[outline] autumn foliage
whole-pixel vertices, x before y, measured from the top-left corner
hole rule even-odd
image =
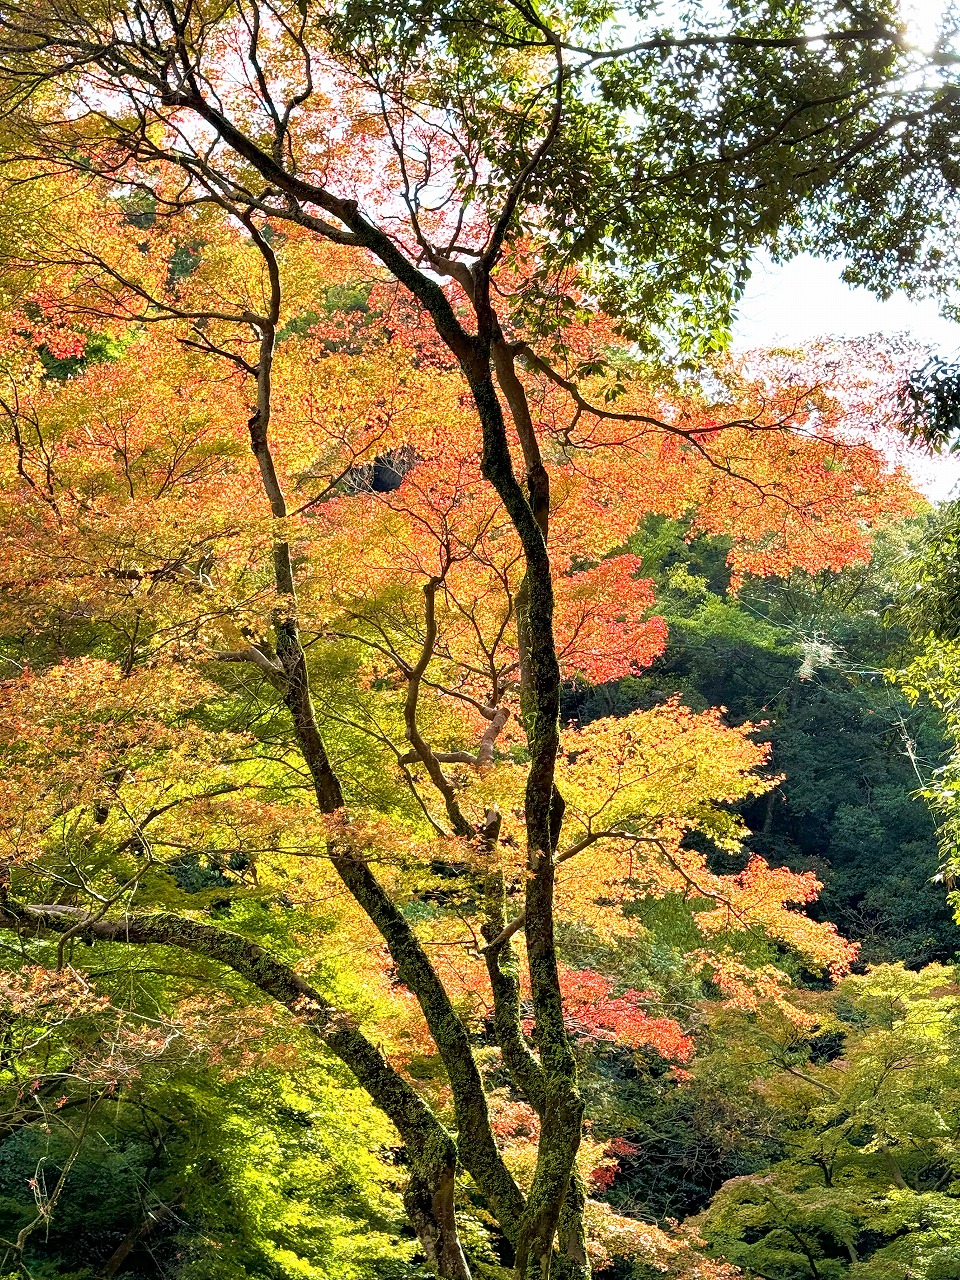
[[[400,1131],[413,1173],[407,1207],[429,1261],[447,1278],[468,1276],[453,1214],[454,1176],[466,1176],[519,1266],[558,1254],[571,1277],[629,1256],[695,1280],[728,1275],[685,1240],[584,1197],[613,1179],[620,1150],[583,1131],[576,1062],[609,1046],[657,1060],[681,1089],[697,1034],[662,1010],[657,992],[620,989],[616,950],[645,934],[644,905],[670,901],[689,927],[688,971],[740,1010],[767,999],[804,1026],[791,1000],[791,972],[842,975],[855,952],[832,928],[803,914],[819,889],[815,877],[736,858],[745,832],[735,806],[774,785],[754,729],[667,699],[623,718],[559,725],[559,682],[605,683],[644,668],[663,651],[667,631],[630,536],[648,513],[686,518],[690,531],[724,536],[736,577],[839,568],[868,558],[872,531],[912,510],[915,495],[879,445],[894,416],[881,379],[828,349],[719,359],[696,376],[655,379],[573,274],[556,282],[572,304],[540,344],[522,329],[522,300],[538,272],[537,245],[518,235],[489,271],[501,299],[484,312],[460,271],[404,289],[377,248],[320,234],[308,219],[185,194],[183,174],[162,150],[185,124],[177,107],[149,165],[105,140],[89,144],[91,176],[80,185],[50,161],[27,190],[13,181],[4,230],[0,484],[3,815],[0,829],[5,929],[45,940],[41,967],[3,998],[36,1010],[78,987],[76,1016],[89,1017],[83,945],[179,948],[231,969],[252,985],[227,1031],[207,994],[181,991],[211,1011],[210,1054],[233,1054],[243,1031],[258,1036],[268,999],[289,1010],[291,1038],[312,1030],[349,1068]],[[326,151],[325,182],[381,206],[398,174],[382,129],[356,109],[349,130],[329,138],[315,106],[303,156]],[[473,312],[497,331],[479,365],[465,337]],[[326,92],[352,102],[359,91],[329,67]],[[144,1027],[129,1035],[131,1058],[153,1052]],[[479,215],[461,237],[494,234]]]

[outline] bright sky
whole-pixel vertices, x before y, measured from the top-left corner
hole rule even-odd
[[[783,265],[775,265],[766,260],[759,260],[742,302],[734,335],[737,346],[752,347],[798,343],[820,336],[859,336],[906,333],[946,357],[960,356],[960,325],[941,318],[933,301],[913,302],[900,295],[883,302],[865,289],[848,287],[841,279],[842,264],[805,255]],[[917,481],[929,496],[936,500],[960,494],[960,457],[918,461],[913,469]]]
[[[960,325],[941,318],[934,301],[913,302],[901,294],[883,302],[866,289],[850,287],[840,279],[843,264],[803,255],[782,266],[759,259],[743,300],[735,332],[738,343],[752,347],[792,341],[801,341],[825,335],[842,336],[906,333],[946,355],[960,354]]]

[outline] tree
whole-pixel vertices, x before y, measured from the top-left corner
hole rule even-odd
[[[960,1244],[955,1175],[957,1009],[953,970],[932,964],[916,974],[895,966],[879,966],[865,975],[846,979],[832,995],[820,998],[818,1037],[804,1045],[792,1029],[767,1025],[755,1039],[750,1065],[762,1082],[760,1088],[783,1113],[784,1158],[761,1173],[735,1178],[726,1183],[698,1224],[717,1249],[747,1271],[777,1279],[796,1276],[884,1278],[922,1276],[931,1280],[956,1273]]]
[[[753,250],[796,221],[850,163],[899,138],[918,72],[945,62],[916,55],[894,3],[730,4],[711,16],[683,6],[669,23],[645,0],[622,14],[601,3],[557,6],[546,12],[524,2],[476,8],[468,3],[381,6],[350,0],[311,8],[251,5],[220,13],[166,6],[103,13],[74,6],[7,6],[4,11],[4,96],[16,151],[70,165],[100,139],[115,177],[125,160],[169,159],[246,207],[297,222],[339,243],[354,237],[410,288],[412,267],[458,279],[487,276],[521,230],[536,240],[538,269],[511,307],[501,290],[500,312],[525,321],[519,341],[557,333],[557,315],[576,302],[557,282],[572,267],[650,351],[668,334],[689,352],[722,348]],[[225,97],[223,39],[244,68]],[[915,114],[938,121],[950,101],[935,83],[926,109]],[[354,144],[331,165],[331,150],[348,137]],[[173,121],[174,133],[161,138],[151,126]],[[70,99],[72,125],[58,109]],[[356,212],[336,202],[357,199]]]
[[[396,1134],[336,1062],[322,1061],[303,1036],[270,1016],[237,1018],[229,1003],[183,994],[187,982],[173,957],[152,955],[153,964],[114,965],[115,999],[131,1022],[130,988],[137,990],[142,1020],[154,1034],[151,1053],[133,1054],[123,1038],[107,1041],[111,1028],[106,1017],[78,1017],[66,1002],[48,1011],[46,1042],[22,1009],[13,1027],[2,1081],[6,1121],[0,1147],[0,1231],[4,1269],[44,1277],[183,1276],[258,1277],[300,1276],[387,1280],[429,1275],[415,1260],[416,1242],[405,1238],[401,1197],[404,1171],[391,1155]],[[81,1063],[66,1055],[85,1039],[88,1049],[109,1045],[113,1052],[85,1081]],[[60,1032],[60,1054],[50,1053],[50,1023]],[[174,1004],[175,1014],[161,1026],[155,1008]],[[101,969],[91,979],[102,990],[112,985]]]
[[[107,203],[81,262],[74,243],[64,304],[46,300],[57,326],[106,308],[116,318],[151,289],[145,334],[131,336],[121,357],[64,382],[29,376],[28,354],[37,341],[26,304],[11,321],[9,420],[7,543],[16,586],[6,597],[9,653],[28,669],[7,688],[9,926],[61,935],[60,957],[78,941],[176,947],[227,965],[313,1026],[399,1128],[413,1171],[407,1206],[430,1261],[443,1275],[466,1271],[452,1216],[456,1151],[519,1259],[567,1203],[561,1256],[584,1271],[581,1183],[570,1175],[580,1142],[580,1097],[562,1002],[554,929],[565,918],[587,923],[601,940],[627,928],[621,905],[639,892],[692,894],[705,960],[733,999],[758,980],[737,956],[738,938],[758,925],[815,967],[842,968],[850,953],[834,934],[788,908],[816,892],[812,877],[769,871],[758,859],[736,876],[715,875],[683,839],[695,827],[722,847],[735,847],[740,828],[724,806],[764,785],[751,773],[765,756],[748,734],[673,704],[543,742],[543,652],[535,647],[530,563],[513,520],[481,478],[481,441],[458,374],[425,329],[374,280],[362,311],[335,312],[272,348],[281,314],[269,322],[270,350],[250,366],[247,303],[264,260],[276,309],[285,277],[335,286],[357,271],[357,259],[294,237],[247,235],[203,208],[194,241],[211,246],[186,278],[171,277],[167,227],[148,233]],[[720,405],[704,390],[671,408],[643,445],[659,457],[659,503],[690,506],[701,523],[737,525],[736,563],[761,568],[866,554],[865,522],[894,516],[912,496],[867,444],[841,442],[853,426],[850,394],[796,382],[796,369],[776,365],[751,377],[721,366]],[[603,443],[603,415],[584,421],[594,447],[567,459],[551,445],[555,509],[547,592],[555,697],[562,668],[608,677],[648,661],[664,641],[634,556],[602,557],[635,521],[636,502],[655,505],[633,441]],[[310,922],[331,890],[318,856],[350,893],[341,921],[356,949],[374,926],[424,1017],[452,1092],[457,1148],[426,1099],[316,986],[252,939],[275,929],[248,902],[275,895],[298,904],[296,954],[311,954]],[[488,1098],[459,1005],[481,990],[513,1085],[539,1116],[538,1157],[524,1197],[495,1140]],[[233,930],[183,914],[190,869],[239,884],[228,900]],[[817,423],[809,435],[731,426],[711,455],[703,447],[720,412],[738,424],[748,415]],[[568,392],[540,382],[537,425],[549,442]],[[524,932],[536,1054],[528,1045],[513,937]],[[371,493],[363,467],[391,455],[404,473],[398,487]],[[250,428],[256,472],[236,452],[247,383],[258,393]],[[532,815],[553,813],[548,858],[531,834]],[[209,308],[242,273],[235,315]],[[537,763],[549,747],[551,801],[544,812]],[[283,489],[300,492],[296,516],[283,516]],[[255,508],[260,485],[273,504],[272,521]],[[649,393],[637,382],[624,392],[623,408]],[[261,426],[270,414],[276,458]],[[631,473],[636,501],[621,502]]]
[[[929,16],[939,20],[928,51],[920,57],[917,76],[903,80],[894,109],[849,147],[840,140],[822,174],[824,182],[805,207],[804,216],[780,231],[779,252],[786,255],[803,249],[844,258],[844,279],[888,297],[900,289],[914,296],[934,297],[947,315],[956,315],[957,262],[954,231],[957,213],[958,173],[958,36],[960,21],[957,6],[951,2]],[[934,360],[914,388],[921,402],[945,369]]]
[[[725,540],[688,537],[685,524],[652,516],[628,544],[655,582],[655,596],[670,629],[667,647],[642,673],[611,684],[577,687],[564,698],[564,713],[583,725],[598,715],[628,712],[678,692],[691,708],[724,705],[730,722],[766,721],[762,734],[771,741],[771,769],[784,776],[778,786],[746,804],[743,815],[751,831],[749,848],[771,862],[816,872],[825,885],[813,912],[833,921],[845,936],[860,943],[860,959],[869,963],[901,959],[911,967],[952,957],[960,940],[938,873],[939,861],[936,816],[919,792],[932,782],[948,748],[941,715],[926,698],[909,700],[889,674],[907,666],[919,653],[899,609],[914,559],[929,530],[927,515],[877,535],[870,565],[808,575],[798,570],[785,579],[748,580],[737,594],[730,591]]]
[[[582,123],[593,157],[616,136],[629,100],[588,109],[577,64],[625,69],[640,86],[663,49],[694,58],[697,93],[741,51],[788,58],[768,124],[825,112],[822,85],[797,107],[795,73],[822,72],[801,15],[775,13],[743,34],[655,34],[636,51],[577,50],[607,13],[572,19],[562,37],[533,11],[372,13],[361,7],[313,15],[297,6],[91,11],[50,7],[5,10],[4,78],[12,139],[8,330],[9,534],[15,577],[7,623],[31,669],[9,686],[8,928],[60,937],[59,958],[79,942],[180,948],[226,965],[309,1024],[397,1126],[412,1166],[406,1206],[431,1265],[445,1278],[469,1275],[453,1209],[458,1156],[526,1276],[587,1275],[583,1184],[575,1169],[584,1112],[564,1012],[556,928],[563,911],[610,935],[626,895],[670,889],[702,902],[696,921],[708,940],[761,928],[816,967],[842,969],[849,949],[789,906],[811,900],[816,882],[754,862],[732,878],[714,875],[682,839],[694,827],[729,845],[740,830],[723,806],[755,790],[762,753],[748,734],[674,706],[564,738],[558,722],[562,672],[606,679],[649,661],[664,639],[635,558],[615,552],[644,510],[691,511],[703,529],[732,534],[738,572],[838,566],[867,555],[868,528],[910,507],[909,489],[857,432],[884,407],[855,375],[831,392],[826,366],[781,357],[743,369],[722,361],[690,388],[660,391],[634,376],[633,352],[593,307],[585,261],[601,230],[585,226],[548,248],[566,213]],[[443,1063],[457,1143],[425,1096],[327,995],[250,935],[159,907],[171,891],[156,850],[178,850],[177,875],[211,869],[261,894],[269,859],[325,860],[348,895],[343,917],[359,940],[378,933],[401,985],[413,995]],[[487,1096],[459,1001],[488,985],[493,1033],[514,1085],[540,1118],[536,1163],[523,1190],[496,1144]],[[874,22],[828,34],[844,86],[887,75],[897,56],[896,31]],[[60,385],[37,376],[30,351],[71,359],[83,349],[82,326],[99,330],[125,350]],[[754,981],[734,945],[708,962],[732,999]],[[522,932],[533,1025],[528,1044],[513,939]],[[699,240],[683,279],[722,275]],[[299,905],[318,910],[331,888],[318,870]],[[242,734],[220,704],[256,697]],[[435,927],[435,960],[415,921],[418,901]],[[246,422],[256,473],[238,457],[237,427]],[[617,240],[628,257],[649,203]],[[366,491],[386,462],[399,485]],[[777,997],[781,980],[770,970],[760,985]]]

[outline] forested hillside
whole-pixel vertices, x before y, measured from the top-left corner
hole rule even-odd
[[[6,0],[0,7],[0,1280],[856,1280],[955,1280],[960,1274],[960,930],[955,919],[960,858],[960,505],[931,506],[910,477],[913,458],[958,447],[960,369],[895,335],[747,352],[731,350],[731,323],[757,251],[844,255],[848,279],[955,301],[960,55],[950,12],[935,47],[921,48],[895,1],[731,0],[729,6],[392,0]]]
[[[580,722],[652,705],[677,691],[691,707],[723,706],[729,723],[765,722],[757,737],[772,744],[770,767],[783,781],[743,809],[751,833],[744,847],[774,863],[815,872],[824,885],[813,914],[834,921],[844,935],[859,942],[861,959],[871,963],[899,960],[912,967],[953,958],[960,939],[941,881],[934,883],[940,864],[934,816],[921,794],[949,755],[949,734],[929,700],[910,698],[895,678],[918,652],[899,606],[909,589],[909,564],[928,535],[929,523],[922,517],[883,533],[875,542],[871,564],[843,571],[748,582],[732,594],[724,541],[685,537],[685,526],[653,517],[629,542],[657,581],[656,597],[670,628],[666,651],[641,675],[619,682],[570,690],[563,712]]]

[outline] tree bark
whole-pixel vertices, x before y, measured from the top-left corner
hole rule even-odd
[[[483,429],[482,471],[499,495],[519,535],[526,563],[525,590],[526,634],[529,642],[526,729],[531,758],[524,803],[527,842],[527,876],[525,910],[525,934],[535,1019],[534,1038],[540,1057],[544,1084],[538,1159],[524,1214],[517,1252],[517,1269],[520,1277],[549,1280],[554,1252],[553,1245],[581,1141],[584,1106],[578,1088],[576,1064],[565,1029],[554,930],[555,853],[564,809],[554,781],[559,742],[560,671],[553,634],[554,595],[551,568],[545,538],[546,512],[536,513],[514,472],[502,411],[490,371],[490,346],[466,370]],[[495,323],[487,296],[478,281],[476,305],[481,328],[494,336]],[[531,476],[531,499],[543,501],[544,489]],[[491,318],[484,325],[485,309]]]
[[[482,1191],[507,1238],[516,1245],[525,1201],[502,1159],[491,1128],[482,1081],[465,1028],[417,936],[364,859],[353,854],[344,842],[331,841],[328,851],[335,871],[385,940],[401,980],[415,994],[445,1066],[451,1086],[463,1163]],[[312,699],[308,670],[297,619],[296,583],[288,541],[278,535],[273,546],[276,585],[283,602],[274,617],[281,694],[292,720],[296,739],[312,778],[318,806],[325,815],[346,809],[341,783],[327,752]],[[272,353],[280,304],[280,282],[272,249],[248,219],[246,225],[267,266],[271,287],[270,314],[261,322],[260,360],[256,370],[257,403],[249,422],[251,447],[259,467],[265,495],[275,518],[284,519],[288,509],[275,469],[268,434],[271,406]],[[410,1202],[423,1217],[437,1171],[430,1167]],[[451,1210],[447,1233],[456,1229]],[[444,794],[449,811],[453,796]]]
[[[149,1211],[143,1221],[134,1227],[100,1269],[98,1280],[111,1280],[119,1271],[130,1254],[141,1240],[145,1239],[159,1226],[173,1216],[175,1204],[168,1204]]]

